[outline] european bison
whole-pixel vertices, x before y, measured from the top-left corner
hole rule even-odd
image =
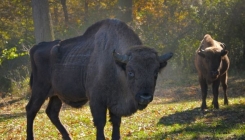
[[[195,66],[198,72],[199,83],[200,83],[202,95],[202,101],[201,110],[203,110],[207,108],[206,101],[208,86],[208,84],[212,84],[213,98],[212,104],[214,105],[214,108],[219,109],[218,98],[220,81],[222,85],[224,93],[224,104],[228,106],[227,91],[226,93],[227,88],[228,70],[230,64],[229,59],[227,55],[228,51],[225,49],[225,45],[224,44],[213,39],[212,38],[209,34],[206,34],[201,42],[200,46],[196,52],[195,59]]]
[[[80,36],[62,41],[44,42],[34,46],[30,51],[31,66],[32,70],[31,81],[32,94],[29,102],[26,107],[27,115],[27,140],[34,139],[33,134],[33,122],[36,115],[46,98],[50,98],[46,112],[51,121],[61,133],[63,139],[70,139],[70,136],[60,121],[58,115],[63,102],[73,107],[77,108],[83,106],[88,100],[90,107],[96,129],[96,138],[101,140],[105,139],[104,132],[104,127],[106,123],[106,112],[109,111],[110,119],[113,128],[112,135],[112,139],[120,139],[120,131],[121,117],[131,115],[138,110],[143,110],[152,101],[158,74],[161,69],[166,66],[168,60],[172,57],[173,53],[169,53],[159,56],[155,50],[142,45],[141,41],[131,28],[121,21],[114,19],[107,19],[96,23],[88,28],[84,34]]]

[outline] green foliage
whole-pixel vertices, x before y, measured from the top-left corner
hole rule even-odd
[[[0,42],[0,49],[9,49],[13,47],[17,47],[17,49],[20,49],[21,45],[19,44],[31,45],[29,44],[33,42],[33,24],[31,12],[31,4],[29,1],[15,0],[12,1],[5,0],[1,1],[0,10],[0,16],[1,14],[0,23],[0,35],[1,33]]]
[[[12,95],[13,85],[13,81],[16,77],[16,75],[11,75],[16,70],[23,71],[23,67],[28,67],[28,58],[27,60],[28,48],[34,43],[33,29],[34,29],[33,25],[31,7],[31,1],[15,0],[2,0],[0,6],[0,63],[0,83],[1,81],[0,88],[0,93],[3,94]],[[23,78],[27,75],[21,72]]]
[[[68,24],[65,23],[64,15],[63,11],[62,6],[59,1],[55,0],[50,0],[50,13],[52,18],[55,37],[57,39],[65,39],[76,36],[80,35],[90,26],[94,23],[100,20],[107,18],[111,18],[115,17],[116,11],[116,7],[117,1],[115,0],[110,0],[90,1],[84,0],[86,1],[74,0],[67,0],[68,14]],[[86,10],[86,6],[88,7],[87,12]]]
[[[0,66],[4,60],[9,59],[14,59],[21,56],[28,55],[28,52],[24,52],[18,53],[18,52],[16,47],[12,47],[14,48],[6,49],[2,50],[2,55],[0,57]]]
[[[241,3],[245,0],[211,1],[159,1],[161,0],[152,2],[147,1],[136,3],[135,22],[139,22],[140,27],[135,28],[142,30],[137,30],[146,43],[147,44],[156,48],[161,52],[172,51],[176,54],[174,62],[170,61],[181,67],[185,67],[188,71],[192,72],[192,67],[187,64],[193,64],[193,57],[195,50],[199,47],[199,43],[205,34],[210,34],[215,39],[225,43],[227,45],[227,49],[230,51],[229,56],[231,59],[231,68],[243,68],[245,61],[245,52],[243,32],[245,31],[244,24],[244,11],[240,9],[244,7]],[[239,18],[234,18],[238,16]]]

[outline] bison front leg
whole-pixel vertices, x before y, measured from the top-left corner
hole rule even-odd
[[[214,105],[214,108],[219,109],[218,99],[219,91],[220,80],[218,79],[214,81],[212,85],[213,95],[213,100],[212,104]]]
[[[104,128],[106,123],[106,112],[107,108],[104,106],[98,103],[100,102],[96,101],[98,102],[92,101],[90,99],[90,107],[93,118],[94,125],[96,128],[96,140],[105,140],[104,132]]]
[[[201,77],[199,77],[199,81],[201,89],[202,95],[202,100],[201,109],[202,111],[207,108],[206,102],[207,92],[208,87],[205,79]]]
[[[50,98],[48,106],[46,110],[46,114],[47,114],[51,121],[56,127],[60,132],[62,136],[63,139],[65,140],[69,140],[72,138],[70,138],[68,133],[64,127],[61,123],[59,117],[59,113],[62,106],[62,101],[56,96],[54,96]]]
[[[121,117],[117,116],[111,112],[110,113],[110,121],[112,124],[113,129],[112,134],[112,140],[119,140],[120,138],[120,131]]]

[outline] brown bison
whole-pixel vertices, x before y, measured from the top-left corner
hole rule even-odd
[[[46,112],[51,121],[61,133],[63,139],[70,139],[69,134],[59,120],[59,112],[63,102],[73,107],[79,108],[89,101],[91,112],[93,117],[93,121],[96,128],[96,139],[105,140],[104,131],[104,127],[106,123],[106,114],[108,110],[113,129],[112,132],[112,139],[120,139],[120,131],[121,117],[131,115],[138,110],[143,110],[152,101],[158,74],[166,65],[168,60],[172,57],[173,53],[167,53],[163,55],[159,56],[155,50],[142,45],[142,43],[138,36],[124,23],[115,19],[107,19],[96,23],[88,28],[83,35],[62,41],[44,42],[34,46],[30,51],[31,66],[32,70],[31,81],[32,94],[29,102],[26,107],[27,115],[27,140],[34,139],[33,134],[33,122],[36,115],[46,98],[49,98],[49,103]]]
[[[198,72],[199,83],[200,83],[202,95],[202,101],[201,110],[203,110],[207,108],[206,101],[208,86],[208,84],[212,84],[213,98],[212,104],[214,105],[214,108],[218,109],[219,107],[218,101],[219,87],[221,81],[221,85],[222,83],[224,94],[224,104],[228,106],[227,91],[226,93],[227,87],[228,72],[229,64],[230,64],[229,59],[227,55],[228,51],[225,49],[225,45],[222,43],[215,40],[211,38],[211,36],[207,34],[201,42],[200,46],[196,52],[195,59],[195,66]]]

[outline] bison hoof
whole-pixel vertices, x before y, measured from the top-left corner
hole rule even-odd
[[[219,105],[214,105],[214,107],[215,109],[219,109]]]
[[[228,105],[228,100],[226,101],[224,101],[224,105]]]
[[[202,112],[203,110],[207,109],[207,105],[206,104],[202,104],[201,107]]]

